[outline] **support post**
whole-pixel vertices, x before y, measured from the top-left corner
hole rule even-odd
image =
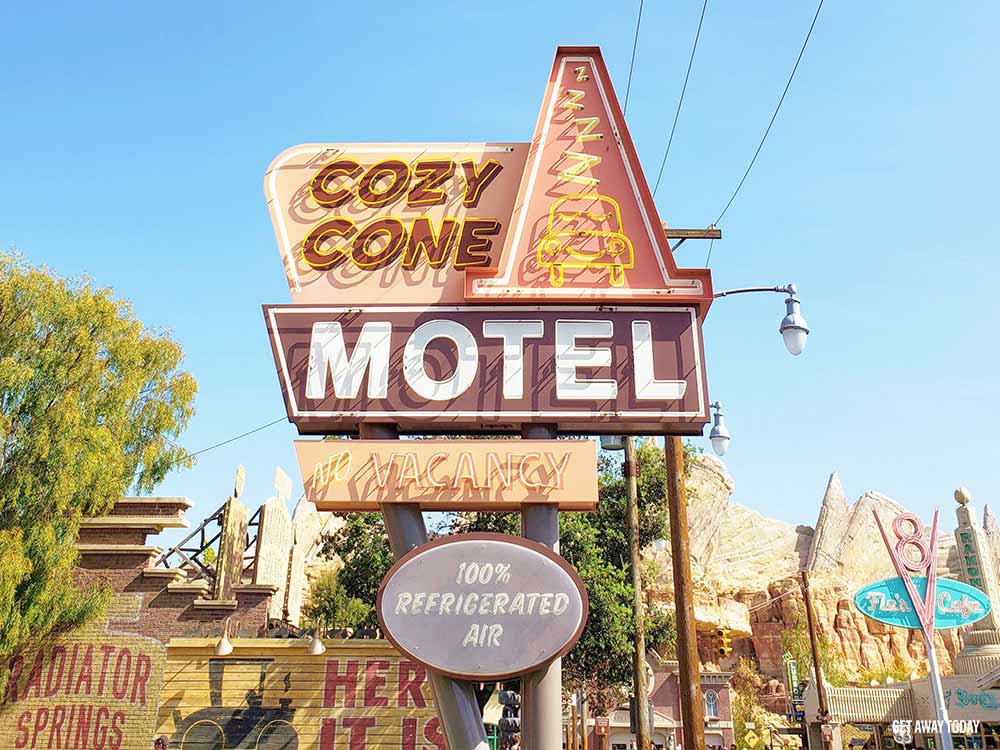
[[[578,714],[575,696],[571,706],[570,725],[571,729],[570,736],[570,743],[567,750],[578,750]]]
[[[582,724],[581,734],[582,738],[581,743],[581,750],[589,750],[588,723],[588,705],[586,696],[582,688],[578,693],[581,710],[581,726]]]
[[[650,739],[648,692],[646,669],[644,606],[643,588],[641,578],[641,556],[639,538],[639,524],[637,479],[638,473],[634,437],[628,436],[625,440],[625,456],[624,471],[627,489],[627,522],[633,591],[633,610],[636,630],[634,642],[633,665],[633,690],[636,703],[637,726],[636,730],[637,750],[650,750]]]
[[[432,689],[435,704],[450,750],[488,750],[489,746],[472,683],[459,681],[428,670],[428,676]],[[414,548],[429,540],[419,504],[382,504],[382,512],[393,556],[398,559]],[[398,435],[394,424],[361,424],[359,433],[363,439],[397,439]]]
[[[550,750],[561,747],[562,741],[562,691],[561,658],[556,658],[539,670],[522,677],[522,747],[526,750]],[[524,504],[521,513],[521,531],[523,537],[540,543],[559,554],[559,524],[557,507],[546,504]],[[556,439],[556,428],[549,425],[524,425],[521,436],[525,439]]]
[[[940,674],[940,670],[937,657],[933,629],[924,629],[924,637],[928,660],[929,676],[935,701],[936,717],[939,723],[942,748],[949,748],[953,747],[950,724]]]
[[[816,682],[819,707],[819,719],[822,725],[830,722],[831,718],[828,708],[826,690],[820,661],[818,640],[807,571],[803,570],[801,576],[804,602],[806,610],[808,628]],[[825,750],[830,750],[832,743],[824,738],[822,744]]]
[[[677,648],[683,743],[684,750],[702,750],[704,746],[704,717],[700,681],[700,668],[697,647],[697,636],[693,604],[693,587],[691,574],[683,448],[680,437],[667,435],[665,439],[666,474],[677,632]]]

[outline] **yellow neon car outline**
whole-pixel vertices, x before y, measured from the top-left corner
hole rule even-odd
[[[624,270],[634,268],[634,251],[631,241],[622,231],[620,206],[614,198],[598,194],[571,194],[557,199],[550,208],[547,230],[538,243],[537,256],[540,267],[549,269],[549,281],[552,287],[564,285],[564,268],[609,268],[609,283],[616,287],[624,286]],[[577,218],[582,216],[595,223],[613,219],[607,222],[613,229],[583,229],[557,230],[555,226],[558,219]],[[561,210],[570,201],[596,203],[602,203],[611,209],[599,215],[593,211]],[[604,240],[598,253],[586,252],[570,244],[572,238],[599,238]]]

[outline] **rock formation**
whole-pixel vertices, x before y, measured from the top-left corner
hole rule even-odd
[[[863,616],[852,604],[855,590],[873,581],[895,575],[872,512],[887,522],[906,509],[891,498],[872,490],[850,505],[836,472],[829,477],[814,527],[796,526],[764,517],[749,508],[730,502],[734,484],[723,463],[712,455],[697,456],[688,481],[692,568],[697,590],[695,612],[700,630],[728,627],[734,640],[734,654],[718,667],[728,668],[739,655],[755,656],[765,676],[782,676],[781,632],[794,628],[804,613],[799,585],[799,571],[810,570],[819,629],[840,652],[845,669],[856,677],[864,670],[892,667],[898,659],[920,666],[926,658],[920,632],[888,627]],[[948,517],[940,517],[938,575],[959,579],[961,574]],[[960,632],[951,630],[938,633],[938,650],[943,669],[950,670],[954,658],[962,646]],[[656,582],[656,599],[666,602],[672,600],[669,551],[654,555],[664,572]],[[995,556],[1000,554],[1000,527],[990,512],[984,515],[984,528]],[[715,661],[709,648],[701,648],[703,662]]]

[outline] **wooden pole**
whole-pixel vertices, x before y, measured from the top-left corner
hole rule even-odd
[[[578,734],[578,714],[575,697],[571,705],[570,720],[570,737],[571,741],[568,750],[578,750],[577,738]]]
[[[625,438],[625,457],[624,470],[627,486],[627,522],[633,591],[633,609],[636,627],[633,658],[633,690],[636,703],[636,732],[637,750],[650,750],[650,739],[646,661],[643,587],[641,579],[641,556],[640,552],[637,477],[638,473],[634,439],[630,436]]]
[[[830,721],[825,684],[822,673],[819,652],[818,637],[812,604],[807,571],[803,570],[801,574],[804,602],[806,610],[808,628],[816,681],[819,706],[819,719],[822,725]],[[825,738],[822,742],[824,748],[830,748],[833,744]]]
[[[666,474],[677,632],[677,648],[683,743],[684,750],[704,750],[704,717],[700,681],[700,667],[697,648],[697,636],[693,605],[693,586],[691,573],[683,447],[680,437],[667,435],[665,439]]]
[[[580,696],[581,714],[581,750],[589,750],[588,746],[589,742],[588,733],[588,708],[586,696],[581,689],[578,694]]]

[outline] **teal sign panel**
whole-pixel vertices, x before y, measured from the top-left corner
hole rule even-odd
[[[855,605],[866,616],[892,626],[914,629],[920,629],[920,622],[907,593],[905,585],[901,578],[890,578],[869,585],[859,590],[855,596]],[[968,625],[986,616],[991,608],[990,600],[981,590],[956,580],[939,578],[936,582],[935,629],[945,629]],[[926,593],[927,577],[917,577],[912,579],[919,597],[923,600]]]

